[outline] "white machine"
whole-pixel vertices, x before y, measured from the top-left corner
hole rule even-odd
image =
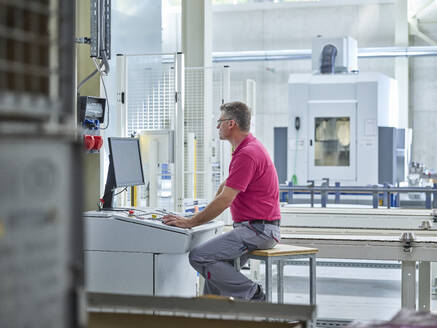
[[[190,265],[188,258],[189,251],[197,245],[222,232],[223,222],[213,221],[197,227],[186,229],[168,226],[161,222],[159,218],[164,215],[166,211],[146,209],[132,211],[93,211],[84,213],[85,243],[84,249],[85,259],[85,277],[87,291],[92,292],[138,295],[175,296],[184,296],[188,297],[196,295],[197,274]]]
[[[175,184],[176,186],[174,171],[174,131],[170,130],[153,130],[151,131],[143,131],[139,134],[141,154],[147,154],[142,156],[142,161],[144,166],[145,178],[148,183],[146,188],[147,192],[142,194],[147,195],[147,206],[152,208],[159,207],[174,208],[174,202],[173,197]],[[143,199],[140,199],[139,205],[143,207]]]
[[[380,73],[356,73],[356,62],[345,52],[350,51],[356,56],[356,44],[347,38],[341,42],[337,39],[332,40],[318,38],[313,43],[313,63],[320,63],[320,74],[292,74],[289,78],[289,112],[287,180],[292,181],[295,174],[300,185],[310,179],[319,182],[325,178],[348,185],[363,185],[383,183],[394,183],[405,180],[407,168],[408,133],[398,127],[397,96],[397,85],[395,80]],[[340,55],[338,64],[334,55],[337,51]],[[325,49],[332,49],[327,54]]]

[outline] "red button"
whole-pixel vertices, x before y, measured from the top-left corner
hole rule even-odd
[[[94,136],[94,139],[95,143],[93,147],[93,150],[99,150],[103,144],[103,138],[100,136]]]
[[[88,150],[92,150],[95,144],[95,141],[93,136],[91,135],[84,135],[84,145],[87,151]]]

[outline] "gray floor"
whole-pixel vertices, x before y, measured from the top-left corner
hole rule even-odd
[[[400,269],[347,268],[339,267],[317,267],[317,317],[326,319],[357,320],[365,321],[374,320],[387,320],[391,318],[401,309],[401,274]],[[285,303],[308,303],[308,267],[292,265],[285,267],[284,277]],[[437,311],[437,298],[434,294],[431,306],[431,311]],[[274,271],[273,301],[276,301],[276,272]],[[264,280],[264,267],[261,263],[260,270],[260,283]],[[244,270],[248,275],[250,274],[250,270]]]

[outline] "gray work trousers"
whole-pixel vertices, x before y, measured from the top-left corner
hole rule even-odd
[[[257,290],[257,284],[252,281],[234,268],[234,260],[239,257],[241,265],[248,261],[248,257],[244,255],[255,249],[269,249],[275,246],[280,240],[280,231],[278,226],[270,224],[254,223],[243,222],[234,224],[234,229],[216,237],[192,249],[189,255],[190,262],[194,269],[200,273],[205,279],[204,294],[210,294],[228,296],[248,300],[252,298]]]

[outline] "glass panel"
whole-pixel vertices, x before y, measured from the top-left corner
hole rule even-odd
[[[350,166],[350,117],[315,117],[315,131],[314,166]]]

